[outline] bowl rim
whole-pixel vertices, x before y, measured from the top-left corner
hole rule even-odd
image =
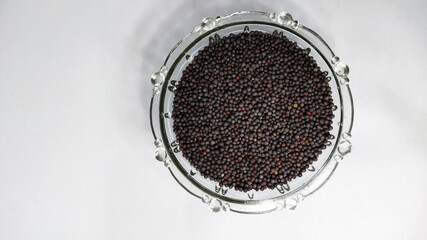
[[[302,25],[288,13],[282,12],[278,14],[255,11],[234,12],[226,17],[208,18],[203,19],[201,24],[177,43],[168,54],[161,69],[152,75],[153,93],[150,104],[150,123],[156,146],[155,155],[156,159],[163,162],[177,182],[189,193],[201,199],[215,212],[221,210],[243,213],[264,213],[285,208],[293,209],[307,196],[315,192],[327,182],[344,156],[350,152],[352,147],[350,141],[354,115],[353,101],[348,76],[349,69],[345,63],[341,62],[322,38],[312,30]],[[164,96],[170,80],[171,75],[179,61],[184,57],[187,50],[216,31],[232,26],[244,24],[259,24],[273,26],[297,36],[302,39],[318,52],[329,68],[337,85],[340,99],[340,118],[337,138],[334,146],[325,162],[308,181],[284,195],[269,199],[255,200],[238,200],[218,194],[207,188],[195,180],[180,164],[174,153],[178,146],[174,142],[171,147],[165,132],[165,124],[162,119],[164,113],[160,110],[164,103]],[[179,47],[184,45],[190,37],[197,37],[187,44],[184,50],[168,64],[172,56]],[[323,179],[319,180],[310,190],[306,188],[323,172]],[[344,145],[346,147],[345,151],[339,149]],[[249,20],[241,20],[240,17],[249,18]],[[160,108],[156,110],[156,102]],[[329,61],[326,55],[330,56]],[[344,103],[349,105],[344,107]],[[158,117],[158,121],[154,120]]]

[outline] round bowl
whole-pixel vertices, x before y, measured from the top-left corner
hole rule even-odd
[[[260,12],[246,11],[232,14],[224,17],[210,18],[203,19],[200,25],[176,44],[167,56],[165,61],[158,71],[152,75],[153,93],[150,107],[151,127],[155,142],[155,158],[163,163],[178,183],[187,191],[207,204],[210,209],[215,212],[222,210],[243,213],[265,213],[282,209],[294,209],[307,196],[319,189],[330,177],[345,155],[351,152],[352,146],[350,142],[353,119],[353,102],[348,79],[349,68],[332,51],[322,38],[312,30],[302,25],[288,13],[282,12],[278,14]],[[261,191],[242,192],[220,186],[215,182],[205,178],[184,158],[176,141],[176,137],[173,128],[173,121],[171,117],[175,87],[180,80],[182,72],[198,52],[210,43],[230,34],[255,30],[285,36],[290,40],[295,42],[315,59],[329,81],[335,106],[333,123],[332,136],[319,158],[303,173],[302,177],[298,177],[289,182],[274,189],[268,189]]]

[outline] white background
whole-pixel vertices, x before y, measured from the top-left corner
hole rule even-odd
[[[114,0],[100,1],[85,0],[59,1],[1,0],[0,5],[0,239],[247,239],[427,239],[427,72],[427,1],[417,1],[239,1],[223,0],[206,2],[193,0],[182,1],[162,0],[150,1]],[[289,11],[297,20],[318,32],[350,67],[350,76],[355,102],[354,148],[325,187],[305,200],[295,211],[284,211],[261,215],[240,215],[232,213],[211,213],[206,205],[183,190],[173,179],[161,163],[153,158],[154,147],[149,125],[150,75],[160,67],[165,57],[174,44],[197,25],[203,17],[223,15],[239,10],[258,10],[270,12]]]

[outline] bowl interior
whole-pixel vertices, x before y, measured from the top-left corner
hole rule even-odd
[[[178,58],[173,62],[163,83],[160,98],[160,124],[162,139],[174,164],[190,182],[203,191],[212,196],[230,202],[245,203],[256,202],[278,198],[293,194],[303,188],[314,179],[319,172],[331,158],[334,151],[337,145],[337,137],[341,132],[340,122],[342,122],[342,100],[338,81],[333,73],[333,69],[330,63],[315,45],[301,35],[292,30],[273,23],[253,21],[244,21],[223,25],[201,35],[190,44],[180,53]],[[298,177],[284,185],[280,185],[275,189],[267,189],[263,191],[258,191],[252,190],[246,193],[227,188],[220,187],[217,183],[203,177],[183,156],[179,149],[178,145],[175,141],[176,137],[173,128],[173,120],[171,116],[173,108],[173,102],[175,86],[181,79],[182,72],[197,54],[202,49],[211,42],[216,40],[231,33],[237,34],[246,31],[254,31],[254,30],[286,36],[290,40],[295,42],[302,48],[307,50],[327,76],[332,92],[333,101],[336,108],[334,112],[333,127],[331,133],[334,137],[329,140],[327,147],[313,164],[303,173],[302,177]]]

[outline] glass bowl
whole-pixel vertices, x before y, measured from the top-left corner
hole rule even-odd
[[[349,68],[333,52],[321,37],[312,30],[302,25],[288,13],[282,12],[278,14],[249,11],[234,13],[224,17],[206,18],[190,33],[177,43],[169,53],[159,71],[152,75],[153,93],[150,109],[150,120],[152,132],[155,140],[155,158],[163,163],[178,183],[187,191],[204,202],[212,211],[217,212],[221,210],[242,213],[265,213],[282,209],[295,209],[302,200],[325,184],[345,155],[351,152],[352,146],[350,142],[353,119],[353,102],[348,79]],[[182,72],[198,52],[211,42],[216,41],[224,36],[252,30],[266,32],[276,35],[282,35],[295,42],[315,59],[329,81],[335,106],[333,123],[332,136],[319,158],[302,175],[283,185],[279,185],[274,190],[268,189],[261,191],[242,192],[220,186],[215,182],[205,178],[184,158],[177,143],[173,127],[173,121],[171,117],[175,86],[180,80]]]

